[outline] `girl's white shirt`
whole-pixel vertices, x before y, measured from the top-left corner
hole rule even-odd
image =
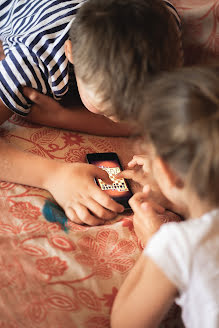
[[[182,309],[182,318],[186,327],[191,328],[219,328],[219,208],[203,215],[202,217],[185,221],[178,223],[168,223],[163,225],[160,229],[150,240],[143,253],[152,259],[165,274],[172,283],[177,287],[179,294],[175,301]]]

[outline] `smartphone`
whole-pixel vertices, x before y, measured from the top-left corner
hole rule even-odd
[[[95,165],[107,172],[109,176],[112,181],[112,185],[104,183],[100,178],[94,179],[99,187],[117,202],[123,205],[126,210],[130,210],[130,206],[128,201],[133,195],[129,185],[126,179],[120,178],[121,179],[116,179],[115,175],[122,171],[123,169],[117,154],[113,152],[109,152],[105,153],[91,153],[86,155],[87,163]]]

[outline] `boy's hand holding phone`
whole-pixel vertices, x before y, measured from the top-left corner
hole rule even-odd
[[[45,187],[53,196],[58,203],[64,210],[67,217],[72,221],[79,224],[98,225],[103,224],[107,220],[113,219],[118,213],[123,212],[124,207],[113,200],[97,186],[94,180],[97,177],[110,184],[112,183],[107,173],[101,169],[92,165],[82,163],[66,164],[56,162],[55,170],[53,169],[46,180]]]

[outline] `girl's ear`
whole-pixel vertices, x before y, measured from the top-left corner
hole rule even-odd
[[[168,180],[169,184],[176,188],[181,189],[184,187],[184,183],[183,181],[175,172],[169,165],[169,164],[162,159],[163,158],[158,157],[157,160],[159,166],[162,171],[162,172],[166,177]]]
[[[73,60],[72,49],[72,42],[70,40],[66,40],[64,45],[65,49],[65,54],[67,58],[71,63],[72,64],[73,64]]]

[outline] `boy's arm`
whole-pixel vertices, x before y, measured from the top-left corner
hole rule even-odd
[[[0,180],[23,184],[48,190],[59,204],[64,210],[68,218],[77,223],[85,223],[89,225],[97,225],[102,223],[106,220],[114,218],[118,212],[122,212],[124,208],[113,200],[96,185],[94,181],[94,177],[99,177],[108,183],[112,183],[106,172],[97,167],[88,164],[78,163],[68,164],[70,163],[63,163],[41,157],[28,153],[22,151],[5,142],[4,140],[0,139],[0,169]]]
[[[96,135],[109,136],[129,136],[131,133],[131,128],[128,124],[122,123],[116,123],[107,118],[102,115],[95,114],[90,112],[82,106],[77,104],[74,106],[67,108],[62,106],[56,101],[48,96],[42,94],[33,89],[28,88],[24,88],[24,92],[30,99],[34,103],[31,108],[31,111],[28,115],[27,120],[44,125],[50,126],[88,133]]]
[[[168,280],[166,276],[150,258],[142,254],[124,282],[117,295],[114,302],[111,315],[111,328],[153,328],[157,327],[171,306],[177,294],[177,288]]]
[[[7,108],[1,100],[0,98],[0,125],[2,124],[13,115],[13,112]]]

